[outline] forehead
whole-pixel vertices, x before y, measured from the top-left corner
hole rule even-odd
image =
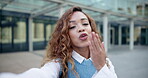
[[[71,17],[70,21],[71,21],[75,20],[73,21],[80,20],[83,18],[84,18],[88,19],[85,14],[84,14],[81,12],[74,12],[72,16]]]

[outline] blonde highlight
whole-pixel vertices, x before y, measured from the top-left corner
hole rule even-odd
[[[46,50],[46,56],[44,58],[42,66],[46,63],[55,59],[60,59],[59,62],[61,63],[62,69],[62,78],[67,78],[68,69],[69,69],[67,64],[68,62],[71,63],[72,67],[72,71],[74,71],[74,74],[77,75],[75,76],[79,78],[79,76],[77,72],[75,71],[74,60],[72,58],[72,52],[73,50],[71,44],[71,40],[68,33],[69,31],[69,21],[71,17],[74,12],[79,11],[85,14],[87,17],[89,21],[90,25],[92,29],[92,31],[93,31],[99,34],[97,31],[97,28],[95,22],[91,17],[84,13],[80,7],[72,7],[72,8],[65,12],[63,15],[58,21],[55,28],[53,33],[52,34],[50,41],[48,43]]]

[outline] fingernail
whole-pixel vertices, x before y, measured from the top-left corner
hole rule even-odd
[[[93,31],[91,35],[92,39],[94,38],[94,33]]]
[[[95,33],[96,32],[92,32],[93,36]]]

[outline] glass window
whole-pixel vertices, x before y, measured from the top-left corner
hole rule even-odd
[[[43,41],[44,41],[44,24],[42,23],[34,23],[34,24],[33,28],[34,26],[33,30],[34,28],[33,32],[34,30],[34,35],[33,40],[34,42]]]
[[[5,15],[7,16],[3,16],[2,22],[2,26],[0,26],[0,33],[1,31],[0,36],[0,43],[2,47],[1,48],[2,52],[6,52],[19,51],[23,51],[28,50],[26,39],[27,39],[26,36],[26,19],[21,17],[9,16]],[[11,13],[10,11],[9,13]]]
[[[1,28],[1,43],[11,43],[12,41],[12,27],[5,27]]]
[[[12,18],[13,17],[7,17],[3,16],[2,19],[2,26],[0,26],[1,31],[0,32],[1,32],[0,36],[0,40],[2,44],[5,43],[11,43],[12,41],[12,27],[11,26],[12,22],[11,24]]]
[[[14,28],[14,43],[22,43],[26,42],[26,25],[25,21],[18,21],[17,20],[16,25]]]
[[[51,24],[48,24],[46,27],[46,40],[48,41],[50,39],[51,33]]]

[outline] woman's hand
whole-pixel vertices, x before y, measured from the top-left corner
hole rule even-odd
[[[98,35],[99,34],[97,34],[94,32],[92,32],[89,36],[90,42],[89,40],[89,45],[90,55],[94,65],[98,71],[105,65],[106,61],[106,55],[104,46],[101,41]]]

